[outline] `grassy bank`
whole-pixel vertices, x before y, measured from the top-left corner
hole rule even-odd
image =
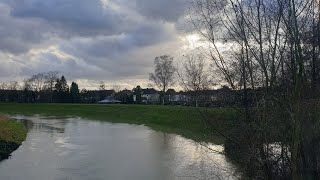
[[[156,130],[171,133],[175,133],[199,141],[209,141],[220,144],[225,140],[217,134],[213,134],[213,129],[209,128],[203,120],[203,114],[200,113],[198,109],[190,107],[168,106],[138,105],[93,105],[71,104],[0,104],[0,113],[10,114],[33,115],[37,114],[45,116],[65,117],[74,116],[95,120],[105,121],[115,123],[143,124]],[[233,111],[226,109],[199,109],[202,111],[210,111],[210,119],[225,120],[233,119],[235,115]]]
[[[25,139],[26,137],[27,132],[24,126],[20,123],[7,119],[6,117],[0,116],[0,160],[7,158],[12,152],[18,148]]]

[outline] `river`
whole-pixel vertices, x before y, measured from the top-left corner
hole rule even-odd
[[[227,159],[224,155],[218,152],[223,152],[223,146],[210,144],[201,144],[177,135],[157,132],[147,127],[141,125],[113,124],[105,122],[86,120],[79,118],[73,118],[59,119],[52,117],[46,117],[35,116],[31,117],[23,116],[12,117],[24,123],[28,130],[28,135],[26,140],[12,155],[9,159],[0,162],[0,179],[3,180],[181,180],[233,179],[236,169]]]

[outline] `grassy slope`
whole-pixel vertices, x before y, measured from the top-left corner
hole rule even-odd
[[[210,141],[219,144],[223,143],[223,138],[216,135],[212,135],[213,130],[208,128],[203,121],[203,118],[197,109],[190,107],[168,106],[137,105],[86,105],[76,104],[78,105],[70,104],[0,104],[0,112],[7,114],[16,114],[31,115],[38,114],[46,116],[54,116],[58,117],[77,116],[94,120],[106,121],[116,123],[143,124],[160,131],[171,133],[176,133],[189,138],[199,141]],[[228,110],[209,109],[211,118],[220,120],[233,118],[231,117],[235,114]]]
[[[9,157],[11,153],[17,149],[22,143],[26,138],[27,134],[27,131],[24,126],[20,123],[7,119],[6,117],[0,116],[0,161]]]
[[[8,142],[13,143],[19,144],[19,145],[25,140],[27,132],[25,128],[22,124],[8,119],[4,117],[0,116],[0,141]]]

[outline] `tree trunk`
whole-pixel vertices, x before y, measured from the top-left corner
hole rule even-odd
[[[165,105],[165,87],[162,92],[162,105]]]

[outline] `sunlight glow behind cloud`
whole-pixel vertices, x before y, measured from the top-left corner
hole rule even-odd
[[[0,62],[4,65],[0,67],[1,76],[0,81],[20,81],[40,72],[53,71],[58,71],[67,77],[68,82],[75,81],[79,82],[81,88],[96,88],[98,82],[103,81],[110,84],[118,84],[126,88],[131,88],[139,84],[145,86],[149,85],[148,75],[153,69],[153,61],[155,57],[165,54],[176,56],[183,54],[187,50],[196,48],[203,45],[198,35],[184,31],[184,27],[188,24],[184,20],[188,2],[184,0],[116,0],[112,1],[108,0],[27,0],[0,0]]]

